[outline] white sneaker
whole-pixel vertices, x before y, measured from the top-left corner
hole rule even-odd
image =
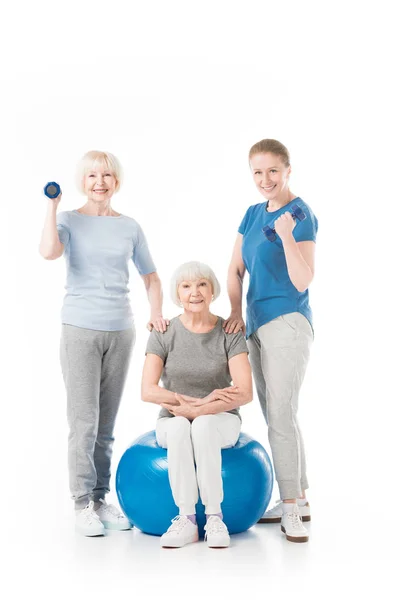
[[[172,521],[172,525],[168,528],[167,532],[162,535],[160,541],[162,547],[171,548],[178,548],[190,543],[197,542],[199,538],[198,531],[198,527],[189,519],[184,515],[177,515]]]
[[[128,519],[112,504],[107,504],[104,499],[100,499],[101,506],[95,511],[98,517],[103,525],[106,529],[119,530],[127,530],[132,529],[132,525]]]
[[[213,515],[208,518],[206,524],[204,528],[205,532],[205,541],[207,541],[208,547],[213,548],[229,547],[230,543],[230,538],[227,527],[219,516]]]
[[[293,542],[307,542],[309,538],[309,535],[307,530],[302,523],[299,508],[297,504],[293,504],[293,509],[289,512],[284,511],[282,516],[281,525],[281,531],[286,534],[286,539]]]
[[[104,535],[104,527],[94,509],[94,502],[90,501],[88,505],[82,510],[76,513],[76,517],[75,526],[76,531],[82,534],[82,535],[91,537]]]
[[[280,523],[281,521],[283,510],[283,501],[277,500],[275,506],[271,509],[266,511],[263,515],[259,520],[258,523]],[[301,516],[303,522],[307,522],[311,521],[311,517],[310,506],[308,502],[302,506],[299,505],[300,516]]]

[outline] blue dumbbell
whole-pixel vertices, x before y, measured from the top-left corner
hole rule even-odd
[[[306,215],[301,208],[297,205],[293,205],[292,209],[290,212],[294,220],[299,219],[297,220],[302,221],[307,218]],[[262,230],[264,234],[270,242],[274,242],[276,239],[276,230],[268,226],[265,226]]]
[[[58,183],[54,182],[50,182],[45,185],[44,189],[44,193],[48,198],[52,199],[56,198],[60,195],[61,191],[61,189]]]

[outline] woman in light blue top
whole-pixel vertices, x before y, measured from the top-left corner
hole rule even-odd
[[[309,206],[288,188],[291,170],[289,154],[285,146],[276,140],[266,139],[254,144],[249,153],[250,168],[258,190],[264,198],[263,202],[249,207],[240,226],[229,270],[228,289],[231,305],[231,315],[225,323],[225,330],[229,333],[245,330],[242,315],[242,287],[245,270],[249,272],[250,278],[247,296],[247,311],[246,334],[258,396],[268,427],[268,433],[281,499],[274,508],[265,514],[260,522],[279,522],[288,540],[298,542],[308,541],[308,534],[300,519],[310,520],[310,509],[304,493],[308,486],[304,445],[297,418],[299,392],[305,373],[313,338],[312,315],[309,303],[308,288],[313,278],[315,246],[318,222]],[[294,221],[293,210],[303,219]],[[269,235],[271,229],[275,229],[275,235]]]
[[[105,502],[105,495],[109,491],[110,469],[114,426],[123,390],[135,337],[133,318],[128,296],[129,262],[133,261],[145,284],[151,309],[148,327],[164,333],[168,323],[162,316],[162,289],[142,229],[134,219],[118,213],[111,206],[111,198],[120,189],[122,175],[120,163],[113,154],[93,151],[86,154],[78,164],[78,186],[88,199],[80,209],[57,213],[62,194],[49,201],[39,252],[46,259],[53,260],[65,255],[67,267],[66,293],[62,310],[61,362],[67,394],[67,412],[70,431],[68,448],[70,487],[76,510],[76,530],[87,536],[103,535],[104,528],[128,529],[132,526],[117,508]]]

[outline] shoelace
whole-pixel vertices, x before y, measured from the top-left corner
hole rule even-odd
[[[94,520],[98,520],[96,513],[94,511],[94,502],[90,501],[86,507],[82,510],[82,514],[89,524]]]
[[[114,505],[110,504],[104,504],[106,503],[102,504],[102,508],[107,512],[113,516],[119,519],[124,518],[122,514],[120,512]]]
[[[204,528],[205,530],[205,539],[207,539],[207,534],[211,535],[214,534],[221,533],[225,533],[227,529],[226,526],[220,518],[216,517],[209,517],[209,518]]]
[[[304,528],[301,518],[298,512],[293,512],[291,513],[287,513],[287,516],[293,529],[299,529],[299,530]]]
[[[171,520],[172,525],[169,528],[167,532],[170,533],[179,533],[183,528],[186,524],[188,520],[184,515],[178,515]]]

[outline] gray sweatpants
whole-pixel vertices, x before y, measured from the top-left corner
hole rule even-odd
[[[69,426],[68,455],[70,490],[76,509],[84,508],[90,499],[97,501],[110,491],[109,485],[114,426],[129,366],[130,358],[135,338],[134,328],[120,331],[96,331],[63,324],[60,349],[61,365],[67,393],[67,414]]]
[[[252,334],[248,340],[249,354],[258,396],[265,419],[268,425],[268,434],[273,460],[276,478],[282,500],[297,498],[301,495],[301,491],[308,488],[304,444],[297,418],[299,391],[304,378],[313,339],[312,329],[307,319],[301,313],[295,312],[279,317],[265,324]]]

